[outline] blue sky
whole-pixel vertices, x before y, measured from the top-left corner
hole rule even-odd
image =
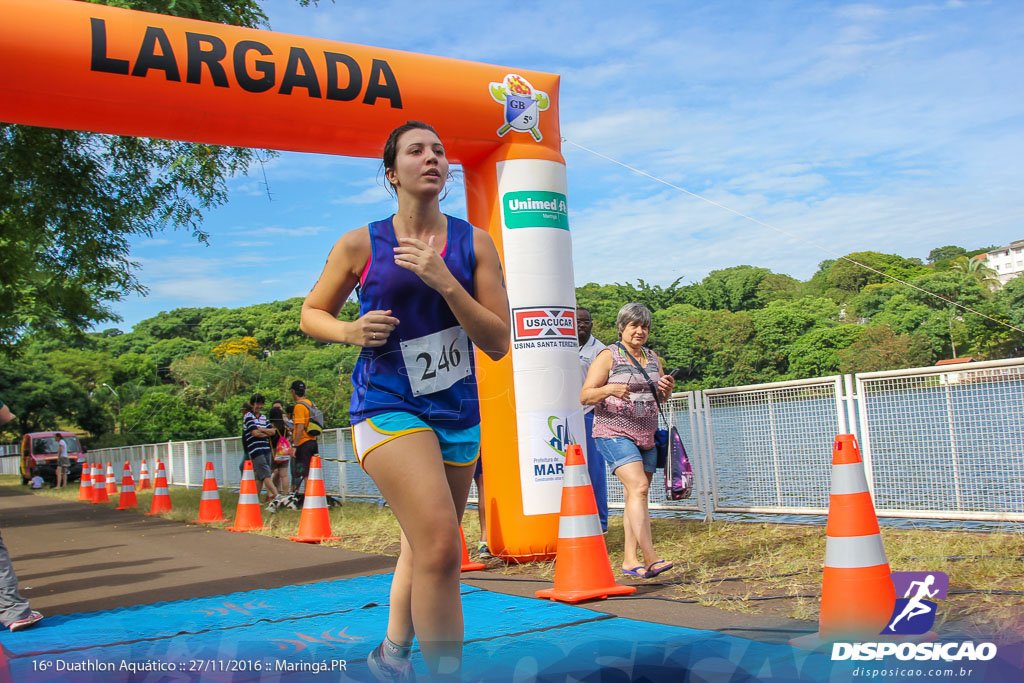
[[[1024,238],[1024,99],[1019,92],[1024,70],[1024,7],[1014,2],[644,2],[420,2],[330,3],[303,9],[292,0],[268,0],[265,5],[275,31],[561,74],[562,149],[567,162],[576,283],[700,281],[711,270],[749,263],[804,280],[830,255],[872,249],[924,259],[931,248],[947,244],[976,248]],[[132,253],[150,293],[115,305],[124,329],[161,311],[184,306],[239,306],[305,295],[317,278],[328,251],[340,234],[390,214],[395,205],[381,184],[378,161],[285,152],[274,161],[230,182],[230,203],[206,215],[210,246],[200,245],[184,230],[134,242]],[[588,148],[788,233],[782,234],[613,163],[579,147]],[[455,187],[441,208],[464,217],[464,193]]]

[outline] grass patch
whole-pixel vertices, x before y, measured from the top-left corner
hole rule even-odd
[[[675,569],[658,577],[666,597],[691,600],[722,609],[816,621],[820,602],[813,596],[761,601],[722,598],[820,595],[821,567],[825,550],[825,527],[817,525],[717,522],[654,518],[652,526],[656,549],[662,557],[674,562]],[[1017,632],[1024,621],[1024,595],[985,595],[984,590],[1024,592],[1024,533],[922,529],[882,529],[882,535],[892,571],[943,571],[950,576],[950,591],[973,591],[965,594],[953,594],[939,607],[938,622],[955,621],[991,632]],[[332,531],[343,539],[325,545],[388,556],[398,556],[400,530],[390,509],[373,503],[349,501],[329,512]],[[198,516],[200,490],[170,488],[173,510],[162,517],[191,524]],[[487,568],[506,575],[549,580],[554,579],[554,562],[518,564],[489,559]],[[265,529],[254,533],[284,539],[297,533],[301,511],[282,510],[274,515],[263,513]],[[614,573],[622,566],[624,540],[621,516],[611,516],[606,540]],[[475,509],[466,513],[463,528],[472,556],[480,532]],[[40,489],[33,494],[65,500],[78,500],[78,483],[64,490]],[[225,517],[233,518],[239,494],[221,489],[220,496]],[[152,491],[138,493],[139,513],[150,510]],[[0,476],[0,486],[21,487],[19,476]],[[215,528],[228,527],[230,521],[208,525]]]

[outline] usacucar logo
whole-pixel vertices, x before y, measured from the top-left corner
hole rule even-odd
[[[539,129],[539,112],[548,109],[550,102],[548,93],[534,89],[528,80],[516,74],[507,74],[501,82],[490,82],[490,94],[495,101],[505,105],[504,112],[505,123],[496,131],[499,136],[503,136],[511,130],[522,132],[529,132],[538,143],[543,137]]]
[[[542,339],[570,339],[578,344],[575,321],[575,312],[573,308],[553,307],[538,307],[536,308],[519,308],[513,310],[514,318],[514,341],[520,341]]]

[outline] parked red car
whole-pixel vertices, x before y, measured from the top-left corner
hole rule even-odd
[[[21,475],[23,484],[28,484],[29,480],[38,474],[45,481],[54,484],[56,480],[56,471],[58,456],[58,434],[63,436],[68,450],[68,455],[71,465],[68,478],[69,483],[80,478],[84,455],[78,437],[70,432],[52,432],[37,432],[25,434],[22,438],[21,447]]]

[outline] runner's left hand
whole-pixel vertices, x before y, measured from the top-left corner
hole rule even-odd
[[[414,238],[399,238],[400,246],[394,249],[396,265],[411,271],[417,275],[425,284],[438,291],[451,280],[452,276],[440,254],[433,245],[435,236],[431,236],[427,242]]]

